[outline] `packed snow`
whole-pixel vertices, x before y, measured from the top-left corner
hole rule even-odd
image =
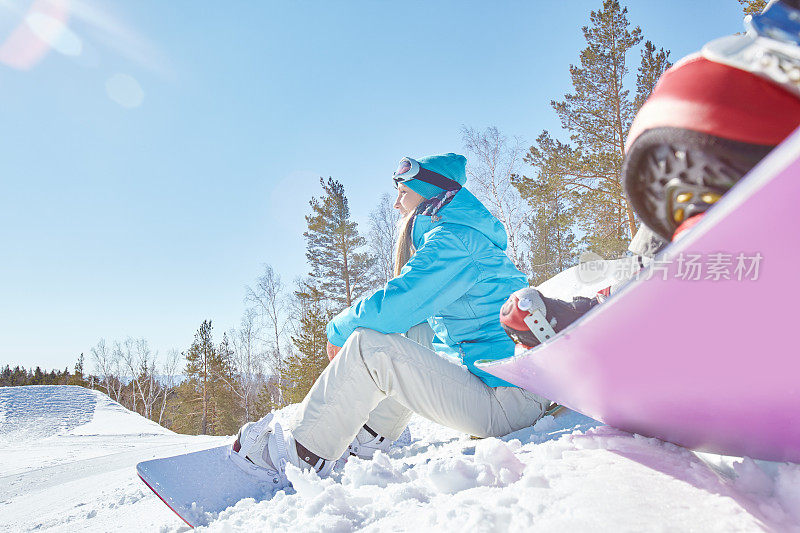
[[[213,446],[220,442],[219,438],[178,435],[126,409],[100,392],[74,386],[0,387],[0,531],[54,530],[63,531],[156,530],[172,523],[175,515],[158,500],[153,501],[151,492],[139,480],[134,465],[143,460],[189,452]]]
[[[245,499],[220,514],[204,531],[390,531],[446,530],[493,531],[775,531],[800,532],[800,465],[696,453],[666,442],[620,431],[566,409],[527,428],[500,439],[476,439],[416,416],[410,421],[411,445],[377,455],[372,461],[351,458],[327,480],[295,469],[288,474],[295,488],[261,501]],[[232,437],[178,435],[122,407],[100,392],[72,386],[0,387],[0,531],[138,531],[183,532],[190,529],[139,480],[134,466],[141,461],[215,447],[232,442]],[[629,270],[630,259],[566,270],[539,287],[547,296],[568,299],[575,295],[588,296],[618,280],[618,272]],[[297,404],[275,413],[284,427],[291,427],[298,414]]]
[[[572,412],[544,418],[534,426],[499,439],[476,440],[418,417],[411,420],[412,445],[381,454],[371,461],[352,458],[328,480],[295,469],[289,473],[295,488],[264,501],[244,500],[224,512],[204,530],[213,531],[278,530],[308,531],[457,530],[495,531],[518,530],[637,531],[650,530],[755,531],[800,531],[800,466],[692,453],[675,445],[622,432]],[[0,387],[0,531],[185,531],[189,528],[138,479],[134,465],[143,460],[209,448],[230,442],[231,438],[177,435],[131,412],[99,392],[72,386]],[[276,414],[287,425],[297,416],[297,406],[291,406]]]

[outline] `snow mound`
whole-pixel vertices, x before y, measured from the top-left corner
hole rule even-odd
[[[167,434],[172,432],[125,408],[101,392],[77,386],[64,386],[42,385],[43,386],[0,387],[0,445],[6,444],[19,446],[20,442],[41,440],[59,436],[72,435],[142,435]]]
[[[143,485],[136,474],[135,465],[144,460],[186,453],[219,445],[230,439],[217,437],[202,437],[176,434],[127,409],[100,392],[75,386],[0,387],[0,531],[48,531],[63,532],[90,531],[158,531],[168,524],[181,524],[180,520]]]

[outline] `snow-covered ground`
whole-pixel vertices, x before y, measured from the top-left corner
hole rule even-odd
[[[534,426],[499,439],[472,440],[468,436],[416,417],[411,420],[412,445],[366,461],[351,457],[343,469],[324,481],[298,471],[291,474],[296,491],[280,492],[269,501],[244,500],[224,512],[204,530],[214,531],[417,531],[421,530],[530,531],[800,531],[800,465],[692,453],[675,445],[622,432],[570,411],[555,417],[546,417]],[[0,531],[184,531],[189,528],[139,480],[134,467],[140,461],[229,444],[232,438],[177,435],[123,408],[101,393],[77,387],[45,386],[0,389]],[[610,284],[619,264],[609,261],[601,268],[573,267],[539,287],[548,296],[568,299],[577,294],[589,296]],[[276,415],[289,428],[298,410],[292,405]]]
[[[142,484],[135,472],[135,464],[146,459],[183,453],[217,445],[222,439],[177,435],[124,408],[101,393],[75,386],[0,387],[0,531],[54,530],[59,531],[154,531],[179,525],[174,514]]]
[[[279,493],[271,501],[244,500],[226,511],[208,527],[209,531],[291,530],[296,531],[406,530],[547,531],[800,531],[800,466],[696,454],[657,440],[631,435],[599,424],[573,412],[559,416],[545,418],[536,425],[503,438],[475,440],[417,417],[411,419],[412,445],[366,461],[353,458],[331,479],[320,480],[309,474],[293,473],[297,493]],[[139,461],[216,446],[231,441],[226,437],[197,437],[174,434],[117,405],[101,393],[74,386],[0,388],[0,531],[184,531],[188,528],[138,479],[134,467]],[[297,414],[293,405],[277,415],[288,422]]]

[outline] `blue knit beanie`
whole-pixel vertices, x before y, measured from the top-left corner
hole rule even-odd
[[[451,153],[433,155],[424,157],[417,160],[421,167],[427,170],[435,172],[462,185],[466,182],[466,158],[462,155]],[[415,192],[428,199],[433,197],[443,192],[441,188],[423,181],[416,179],[410,179],[403,183]]]

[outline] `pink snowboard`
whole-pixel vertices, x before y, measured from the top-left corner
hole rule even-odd
[[[693,230],[662,253],[650,270],[546,344],[504,360],[477,365],[488,372],[605,423],[635,433],[658,437],[693,449],[771,460],[800,462],[800,244],[800,134],[795,132],[719,202]]]

